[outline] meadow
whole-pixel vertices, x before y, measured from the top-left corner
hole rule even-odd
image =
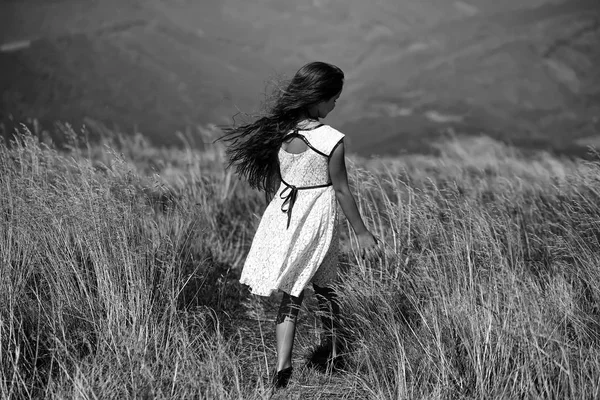
[[[100,143],[88,144],[80,133],[65,125],[66,144],[59,149],[25,130],[12,142],[0,144],[0,398],[155,399],[270,399],[269,377],[275,364],[274,319],[278,298],[255,298],[236,281],[265,203],[262,194],[251,190],[224,167],[223,148],[217,144],[196,151],[191,137],[181,136],[182,148],[153,148],[141,135],[104,137]],[[381,259],[368,263],[357,257],[355,236],[342,220],[342,250],[338,290],[344,317],[341,325],[348,350],[345,372],[325,374],[304,367],[306,355],[318,341],[319,326],[314,297],[308,294],[301,312],[294,356],[295,373],[289,387],[273,397],[299,399],[600,399],[600,156],[592,154],[587,161],[562,159],[543,152],[528,154],[485,137],[454,137],[438,142],[439,155],[372,159],[350,156],[348,161],[354,193],[369,227],[386,243]],[[215,133],[203,130],[204,140]]]

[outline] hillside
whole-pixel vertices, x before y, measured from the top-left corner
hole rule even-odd
[[[371,75],[398,76],[396,80],[380,83],[376,77],[356,90],[356,96],[363,98],[369,105],[367,118],[361,116],[346,125],[350,133],[371,128],[387,132],[381,143],[363,143],[376,151],[386,139],[392,143],[394,137],[404,135],[426,142],[437,132],[450,126],[459,131],[471,133],[483,132],[497,138],[530,147],[544,147],[570,151],[575,150],[573,140],[597,135],[600,127],[600,70],[596,67],[600,62],[600,17],[597,4],[570,2],[519,13],[499,13],[488,19],[457,21],[415,34],[405,40],[399,55],[391,52],[393,44],[386,40],[370,53],[371,64],[364,67]]]
[[[596,0],[544,1],[479,1],[413,0],[401,3],[382,0],[368,4],[361,1],[322,0],[309,3],[268,0],[250,2],[238,0],[208,1],[83,2],[26,0],[0,3],[0,32],[3,43],[30,40],[30,46],[0,54],[1,119],[7,124],[33,116],[47,123],[59,119],[79,123],[92,120],[127,131],[140,130],[158,144],[179,143],[173,132],[200,124],[227,122],[236,111],[254,112],[258,107],[267,81],[281,74],[291,75],[302,63],[320,58],[340,65],[348,74],[344,95],[328,122],[347,132],[353,149],[364,154],[423,152],[448,129],[469,134],[485,134],[524,146],[550,148],[570,152],[581,152],[587,143],[597,142],[600,89],[600,45],[600,6]]]

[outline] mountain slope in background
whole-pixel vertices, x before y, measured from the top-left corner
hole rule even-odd
[[[357,92],[358,96],[369,99],[369,117],[360,117],[346,126],[349,132],[385,124],[381,130],[391,133],[379,143],[372,141],[363,144],[369,149],[389,148],[392,136],[411,136],[416,147],[424,145],[443,127],[453,127],[458,131],[473,133],[484,132],[489,135],[523,145],[578,152],[576,140],[598,135],[600,108],[600,16],[596,4],[569,2],[516,13],[500,13],[484,20],[474,18],[437,27],[428,31],[417,40],[416,36],[411,37],[404,54],[385,56],[392,44],[382,45],[370,59],[381,59],[377,64],[365,68],[385,76],[396,74],[399,78],[391,82],[366,82]]]
[[[11,1],[0,3],[0,42],[31,40],[29,47],[0,54],[1,117],[6,123],[32,116],[48,122],[57,119],[79,122],[93,120],[128,131],[137,128],[157,143],[177,143],[174,132],[196,124],[225,123],[238,111],[256,111],[268,80],[282,73],[290,77],[301,64],[317,59],[333,62],[345,70],[347,78],[343,96],[328,122],[347,133],[353,149],[364,154],[391,154],[427,150],[431,142],[449,129],[468,134],[486,134],[521,145],[579,152],[597,139],[600,122],[600,3],[596,0],[460,1],[438,0],[411,0],[400,3],[390,0],[315,0],[311,3],[288,0],[225,1],[157,0],[138,2],[54,0]]]

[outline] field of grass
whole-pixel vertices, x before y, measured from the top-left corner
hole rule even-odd
[[[15,143],[0,143],[0,398],[151,398],[269,399],[268,377],[275,365],[274,318],[278,296],[266,300],[252,296],[236,281],[264,205],[264,199],[225,169],[221,147],[200,150],[152,148],[141,136],[107,139],[103,143],[88,145],[66,125],[66,147],[58,151],[25,131]],[[338,289],[344,315],[342,323],[348,350],[347,372],[326,375],[304,367],[304,357],[318,340],[319,330],[313,296],[308,295],[301,313],[294,358],[295,373],[289,387],[274,398],[309,399],[504,399],[524,398],[591,399],[600,398],[600,162],[560,160],[542,153],[525,158],[518,151],[483,137],[451,138],[438,145],[439,157],[410,156],[394,159],[349,158],[349,170],[359,206],[371,229],[386,243],[386,252],[378,262],[366,263],[355,256],[355,238],[343,221],[341,268]]]

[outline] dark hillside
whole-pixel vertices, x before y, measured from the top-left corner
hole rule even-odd
[[[239,110],[250,113],[258,108],[266,81],[280,74],[290,75],[299,65],[318,58],[339,64],[347,73],[346,88],[335,112],[327,122],[345,131],[357,152],[372,154],[429,151],[429,144],[449,129],[466,134],[484,134],[523,146],[538,144],[558,151],[579,152],[599,140],[600,58],[600,3],[596,0],[463,1],[413,0],[404,3],[325,0],[301,3],[288,0],[251,2],[238,0],[193,2],[189,1],[105,2],[64,0],[49,2],[30,0],[0,3],[0,34],[6,50],[25,39],[20,50],[0,52],[0,115],[5,123],[33,117],[48,123],[57,119],[77,123],[93,120],[127,131],[140,130],[158,144],[176,143],[174,132],[200,124],[225,122]]]
[[[366,66],[364,74],[374,77],[357,90],[355,95],[368,104],[367,117],[354,113],[360,122],[350,121],[344,127],[362,148],[361,135],[367,125],[371,130],[387,132],[386,146],[379,146],[377,140],[365,144],[375,152],[391,152],[404,147],[402,138],[407,135],[426,144],[433,132],[444,132],[450,127],[466,133],[483,133],[518,144],[538,142],[556,150],[573,150],[573,139],[592,137],[598,134],[600,109],[599,96],[600,88],[600,15],[597,5],[590,2],[571,2],[566,5],[545,6],[534,11],[496,15],[485,19],[475,19],[447,24],[425,32],[403,42],[404,52],[384,58],[384,54],[391,54],[392,43],[383,43],[369,59],[384,59]],[[398,79],[380,83],[377,77],[393,75]],[[399,138],[395,146],[391,145],[393,136]]]
[[[263,62],[251,54],[246,55],[247,66],[242,74],[227,68],[228,54],[224,54],[219,43],[206,40],[175,27],[140,21],[88,33],[79,33],[52,39],[35,40],[29,48],[19,51],[0,54],[0,63],[3,67],[0,83],[3,95],[3,118],[11,114],[18,120],[32,115],[47,123],[57,118],[79,124],[87,117],[129,132],[136,127],[157,143],[174,144],[174,132],[202,122],[217,121],[233,109],[230,85],[240,88],[243,93],[259,92],[260,86],[242,78],[250,75],[259,76],[264,66]],[[248,109],[250,102],[242,97],[235,100]]]

